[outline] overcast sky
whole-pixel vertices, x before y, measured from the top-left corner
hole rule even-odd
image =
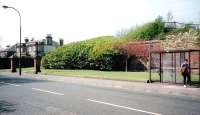
[[[16,8],[21,12],[22,18],[22,38],[27,37],[38,39],[42,39],[45,38],[46,34],[52,34],[56,42],[59,38],[63,38],[66,43],[82,40],[98,36],[105,35],[115,35],[118,30],[130,28],[130,27],[136,25],[140,25],[146,22],[151,21],[159,15],[166,17],[167,12],[169,11],[173,12],[174,20],[181,22],[188,22],[192,21],[198,23],[200,19],[200,0],[0,0],[0,6],[5,5],[12,6]],[[4,10],[1,6],[0,11],[0,45],[4,47],[9,44],[12,45],[19,41],[19,18],[15,11],[8,9]]]

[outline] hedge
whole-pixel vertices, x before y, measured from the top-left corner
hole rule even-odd
[[[100,37],[89,40],[81,41],[68,44],[53,51],[45,55],[42,60],[42,65],[44,68],[51,69],[90,69],[107,70],[122,69],[124,66],[125,61],[124,56],[120,49],[121,40],[114,38],[116,37],[110,36],[103,36],[105,37]]]

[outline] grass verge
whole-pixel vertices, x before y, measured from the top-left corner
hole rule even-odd
[[[149,78],[149,73],[147,72],[130,72],[114,71],[106,71],[90,70],[66,70],[50,69],[42,69],[41,72],[42,70],[41,74],[46,75],[59,75],[69,77],[81,77],[94,78],[109,79],[118,80],[135,81],[142,81],[146,82]],[[32,74],[34,73],[34,69],[32,68],[23,68],[22,71],[26,73],[30,73]],[[155,73],[153,73],[154,79],[159,79],[158,75]]]

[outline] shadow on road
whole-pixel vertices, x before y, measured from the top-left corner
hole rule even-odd
[[[15,105],[10,103],[6,101],[0,100],[0,114],[3,113],[8,113],[16,111],[15,106]]]
[[[49,82],[51,81],[37,79],[29,78],[15,77],[9,77],[4,75],[0,75],[0,82],[2,82],[4,83],[0,83],[0,86],[5,85],[7,84],[2,84],[5,83],[9,83],[18,84],[27,83],[42,82]]]

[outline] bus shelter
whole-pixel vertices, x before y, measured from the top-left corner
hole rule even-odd
[[[185,59],[189,59],[188,60],[190,67],[191,85],[198,84],[200,85],[200,48],[199,50],[195,49],[182,49],[184,50],[179,50],[161,51],[154,51],[150,52],[149,66],[149,82],[158,81],[162,83],[165,82],[179,84],[183,83],[183,78],[181,74],[180,73],[180,68]]]

